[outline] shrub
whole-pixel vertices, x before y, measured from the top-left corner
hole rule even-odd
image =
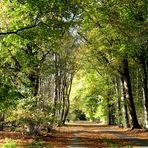
[[[11,139],[6,138],[5,141],[5,142],[2,146],[2,148],[16,148],[16,144],[15,141],[14,141]]]

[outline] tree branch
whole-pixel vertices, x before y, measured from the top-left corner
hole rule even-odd
[[[16,65],[16,69],[19,71],[21,69],[21,65],[20,64],[16,57],[12,54],[11,50],[8,49],[8,50],[10,54],[12,59],[15,61]]]
[[[110,63],[109,59],[105,56],[105,53],[95,49],[101,57],[105,60],[107,64],[111,64]],[[84,35],[79,32],[78,31],[78,35],[80,35],[85,41],[91,45],[93,44],[84,36]]]
[[[19,29],[15,31],[1,32],[0,31],[0,35],[5,35],[16,34],[20,36],[20,34],[17,34],[21,31],[31,29],[36,27],[40,25],[42,23],[40,22],[37,24],[35,24],[31,26],[27,26]]]

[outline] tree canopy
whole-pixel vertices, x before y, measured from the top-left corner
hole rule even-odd
[[[120,126],[136,128],[144,127],[148,128],[148,62],[147,58],[148,54],[147,50],[148,46],[147,26],[148,20],[148,3],[144,0],[119,1],[115,0],[87,0],[83,1],[75,0],[70,1],[66,0],[9,0],[1,0],[0,5],[0,97],[1,101],[0,106],[0,114],[7,114],[6,120],[16,120],[32,126],[50,122],[53,124],[63,125],[66,121],[66,119],[73,120],[80,118],[93,121],[98,120],[108,124],[117,124]],[[9,118],[11,111],[13,116]],[[13,111],[14,107],[17,110]]]

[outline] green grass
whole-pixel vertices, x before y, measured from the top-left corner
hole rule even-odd
[[[5,143],[1,145],[1,148],[18,148],[16,146],[16,142],[14,140],[7,138],[5,139]]]
[[[46,145],[42,142],[44,141],[40,141],[34,140],[29,146],[21,147],[16,147],[19,148],[53,148],[49,145]]]

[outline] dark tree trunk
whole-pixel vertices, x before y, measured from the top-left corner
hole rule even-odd
[[[112,125],[112,115],[110,102],[108,97],[107,99],[107,105],[108,109],[107,107],[108,113],[108,125]]]
[[[38,103],[38,100],[36,96],[37,96],[39,87],[39,80],[38,71],[34,72],[31,72],[28,77],[30,81],[31,85],[32,91],[33,96],[36,97],[36,107]]]
[[[67,101],[67,106],[66,106],[65,114],[64,115],[63,121],[62,121],[63,125],[65,124],[66,119],[69,112],[69,108],[70,108],[70,100],[69,100],[70,91],[71,91],[71,86],[70,86],[70,91],[68,92],[68,94],[67,94],[67,100],[66,100]],[[70,84],[71,85],[71,84]]]
[[[69,112],[70,102],[68,98],[67,102],[67,106],[64,116],[63,121],[62,122],[64,126],[66,119]]]
[[[63,124],[63,120],[65,112],[66,104],[66,91],[65,91],[67,86],[66,81],[66,77],[64,76],[62,80],[63,80],[62,83],[63,81],[62,86],[62,110],[61,115],[60,124]]]
[[[73,79],[73,75],[71,74],[69,74],[69,81],[67,86],[66,87],[66,98],[65,102],[66,100],[65,105],[66,105],[65,108],[66,106],[65,110],[62,121],[63,126],[64,125],[69,112],[70,104],[69,95],[70,97],[71,88]]]
[[[113,103],[112,102],[112,95],[110,95],[115,93],[113,89],[108,89],[107,100],[107,108],[108,114],[107,112],[108,116],[107,114],[108,118],[108,125],[113,125],[115,121],[113,120],[115,120],[114,111],[115,110],[114,107],[115,107]],[[107,79],[108,83],[107,81],[108,85],[110,85],[109,79],[108,81]],[[112,80],[112,85],[114,82],[112,78]]]
[[[3,131],[4,127],[4,123],[3,123],[5,119],[5,115],[3,111],[1,114],[0,112],[0,131]]]
[[[114,110],[115,112],[115,108],[114,104],[111,104],[111,125],[115,125],[115,117],[114,112],[115,114]]]
[[[138,122],[137,116],[135,108],[133,96],[132,91],[131,82],[129,72],[128,62],[127,58],[125,58],[122,60],[123,68],[123,75],[124,85],[127,90],[127,94],[126,95],[128,99],[129,106],[129,110],[132,122],[132,126],[133,130],[135,128],[141,128]]]

